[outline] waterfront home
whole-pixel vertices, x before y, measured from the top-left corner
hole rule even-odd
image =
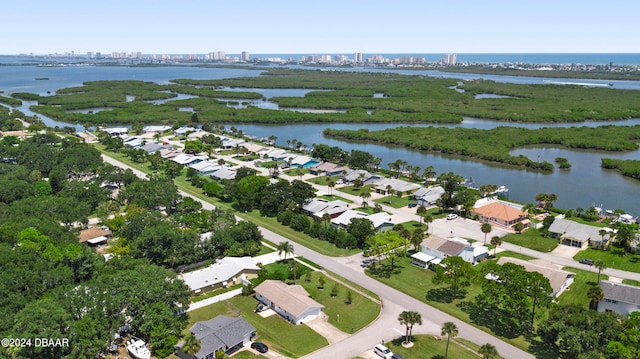
[[[562,216],[556,216],[553,222],[550,226],[548,230],[553,236],[557,238],[561,244],[585,249],[590,243],[594,246],[603,246],[607,244],[613,232],[611,229],[587,225],[566,219]],[[599,232],[604,229],[607,233],[602,236]]]
[[[177,353],[180,358],[189,359],[211,359],[215,357],[215,353],[221,350],[228,354],[230,354],[241,348],[251,340],[256,334],[256,329],[242,317],[233,317],[220,315],[209,320],[196,322],[189,330],[196,338],[200,344],[200,350],[192,356],[187,354],[182,351],[184,340],[177,344]]]
[[[347,184],[354,184],[355,181],[359,179],[362,183],[363,186],[376,183],[385,177],[375,174],[373,174],[365,170],[349,170],[341,177],[343,181]]]
[[[612,311],[625,316],[632,312],[640,311],[640,287],[632,285],[613,282],[607,280],[603,280],[599,283],[604,295],[603,299],[598,302],[597,311],[604,312]]]
[[[398,179],[392,178],[385,178],[375,183],[374,190],[377,193],[385,195],[396,195],[398,192],[404,195],[412,193],[422,187],[417,184]],[[387,192],[390,191],[390,193]]]
[[[299,285],[288,285],[283,282],[275,280],[266,280],[254,288],[256,295],[256,299],[286,319],[297,325],[316,318],[321,315],[324,306],[311,298],[304,288]]]
[[[274,161],[284,160],[285,159],[292,156],[290,153],[285,150],[281,149],[276,149],[270,148],[272,149],[266,149],[259,152],[260,158],[263,159],[270,159]]]
[[[173,131],[174,135],[177,136],[185,136],[190,133],[196,132],[198,129],[193,127],[185,126],[181,126]]]
[[[506,263],[512,263],[518,265],[523,266],[527,272],[538,272],[548,279],[552,290],[551,296],[557,298],[574,282],[575,273],[566,271],[560,269],[553,263],[538,259],[527,261],[510,257],[501,257],[497,262],[498,265],[502,265]],[[490,273],[484,278],[491,279],[497,279],[492,277]]]
[[[413,193],[414,198],[419,206],[423,206],[427,207],[434,206],[437,200],[441,198],[442,194],[446,193],[441,186],[430,187],[426,188],[422,187]]]
[[[421,251],[412,255],[412,264],[424,268],[437,265],[445,258],[451,256],[458,256],[467,262],[473,265],[488,257],[489,248],[479,244],[473,245],[464,239],[456,237],[450,238],[443,238],[436,235],[432,235],[421,242]]]
[[[337,216],[331,219],[331,223],[334,227],[346,229],[351,222],[355,218],[362,218],[371,221],[373,227],[375,231],[380,232],[388,230],[393,228],[394,224],[391,220],[391,216],[385,212],[381,212],[369,215],[370,214],[350,209]]]
[[[226,150],[233,149],[234,149],[241,146],[247,142],[241,139],[235,139],[223,137],[222,140],[222,145],[219,147]]]
[[[471,212],[472,215],[476,215],[481,223],[488,223],[511,230],[516,223],[523,223],[523,229],[528,227],[530,223],[525,212],[507,203],[491,198],[486,198],[476,202],[476,204]]]
[[[154,135],[155,134],[161,134],[170,130],[171,130],[172,126],[162,125],[149,125],[151,126],[147,126],[143,127],[143,133],[148,134]]]
[[[351,170],[348,167],[337,164],[330,162],[323,162],[309,168],[309,172],[314,175],[319,175],[323,174],[327,176],[333,176],[343,174],[343,172]]]
[[[257,278],[260,269],[251,257],[224,257],[208,267],[187,273],[181,274],[180,277],[190,289],[193,294],[197,294],[242,283],[247,283],[249,279]]]
[[[99,128],[100,131],[103,131],[113,137],[125,135],[128,133],[129,129],[125,127],[112,127],[110,128]]]

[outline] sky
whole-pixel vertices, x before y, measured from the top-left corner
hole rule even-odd
[[[437,1],[431,0],[386,1],[378,0],[322,0],[318,1],[290,0],[261,1],[249,0],[109,0],[103,1],[81,0],[24,0],[4,2],[2,8],[0,54],[36,53],[41,54],[74,52],[81,55],[90,52],[141,52],[145,54],[201,54],[218,51],[236,55],[245,50],[252,54],[351,54],[355,52],[373,53],[640,53],[640,43],[637,17],[640,12],[640,0],[538,0],[534,1],[472,0]]]

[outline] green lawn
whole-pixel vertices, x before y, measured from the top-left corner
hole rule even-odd
[[[321,175],[307,179],[306,180],[306,181],[314,184],[323,185],[327,185],[329,179],[333,180],[334,184],[340,177],[339,175],[334,176],[330,176]]]
[[[568,305],[573,304],[582,306],[585,308],[589,308],[589,300],[586,293],[590,286],[598,286],[598,272],[596,268],[592,268],[591,272],[571,267],[564,267],[563,270],[576,273],[574,281],[567,291],[563,292],[558,299],[558,304],[563,305]],[[608,279],[608,275],[601,274],[600,279],[604,280]]]
[[[368,185],[360,187],[356,187],[352,185],[349,186],[345,186],[338,189],[340,190],[338,191],[353,195],[358,196],[362,193],[373,193],[372,187],[373,189],[374,185]]]
[[[415,335],[412,348],[405,348],[401,346],[402,338],[397,339],[389,343],[385,343],[391,350],[394,353],[400,354],[406,358],[439,359],[444,358],[444,355],[447,341],[445,336],[438,340],[433,336],[429,335]],[[452,338],[449,345],[448,354],[447,358],[454,359],[478,359],[480,355],[475,352],[470,351],[459,344],[455,338]]]
[[[548,238],[541,235],[539,230],[532,228],[530,228],[520,234],[510,234],[502,238],[502,242],[508,242],[520,246],[542,252],[550,252],[558,246],[558,240],[553,238]]]
[[[283,173],[290,176],[295,176],[297,179],[298,173],[298,171],[300,171],[302,175],[309,173],[309,169],[307,168],[300,168],[294,167],[296,168],[290,168],[283,171]]]
[[[246,351],[242,351],[235,354],[233,356],[234,359],[249,359],[262,358],[266,358],[265,356],[257,354],[253,354],[253,352],[248,351],[244,350]]]
[[[222,302],[217,303],[189,312],[189,322],[183,334],[187,334],[189,329],[195,322],[208,320],[218,315],[241,316],[254,326],[257,330],[258,340],[263,342],[276,351],[290,357],[295,358],[301,357],[325,346],[329,344],[326,339],[305,325],[294,325],[277,315],[273,315],[264,319],[254,312],[257,302],[253,297],[238,296]]]
[[[616,247],[610,247],[610,250],[600,250],[589,248],[579,252],[572,258],[575,260],[589,258],[595,261],[601,260],[605,263],[607,267],[632,272],[640,272],[640,255],[628,253],[625,257],[623,254],[623,250]]]
[[[318,197],[318,198],[325,199],[329,201],[333,201],[338,200],[342,201],[346,203],[353,203],[353,201],[336,195],[323,195]]]
[[[400,197],[394,196],[387,196],[373,200],[380,204],[389,206],[394,208],[398,208],[407,207],[409,203],[415,203],[415,201],[411,196]]]
[[[410,231],[412,231],[418,228],[422,228],[425,232],[427,229],[427,224],[418,222],[418,221],[413,220],[411,221],[400,223],[404,228]]]
[[[196,302],[201,301],[208,298],[225,293],[239,288],[242,288],[243,284],[237,284],[239,285],[234,285],[229,287],[223,288],[219,288],[207,293],[196,296],[191,297],[191,302]]]
[[[330,323],[339,329],[347,333],[351,333],[359,330],[377,318],[380,311],[380,305],[354,291],[349,289],[341,284],[337,286],[338,289],[336,297],[331,296],[332,289],[336,282],[319,272],[313,272],[310,276],[310,281],[299,280],[298,284],[302,285],[309,293],[311,297],[325,306],[323,311],[328,317]],[[319,289],[319,279],[322,275],[325,280],[324,289]],[[349,290],[352,295],[352,303],[347,305],[346,301]]]
[[[623,278],[622,283],[625,284],[636,286],[640,286],[640,281],[628,279],[624,279]]]

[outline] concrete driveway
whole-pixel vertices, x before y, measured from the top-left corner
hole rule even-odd
[[[329,344],[333,344],[347,338],[351,335],[338,329],[327,321],[328,318],[322,316],[304,323],[319,334],[326,338]]]

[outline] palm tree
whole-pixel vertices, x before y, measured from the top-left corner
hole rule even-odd
[[[190,333],[189,335],[185,337],[184,342],[182,349],[182,351],[186,354],[192,356],[190,357],[195,357],[195,354],[199,352],[201,348],[201,344],[199,340],[196,338],[194,334]]]
[[[523,212],[527,212],[530,215],[535,215],[536,213],[536,205],[532,203],[528,203],[523,205],[522,210]]]
[[[608,235],[608,231],[603,228],[598,231],[599,235],[601,235],[601,248],[604,248],[604,237],[607,233]]]
[[[420,313],[413,311],[404,311],[399,314],[398,319],[401,325],[405,325],[406,329],[406,332],[404,344],[408,344],[410,341],[413,326],[416,324],[418,325],[422,325],[422,319]]]
[[[601,288],[597,286],[591,286],[587,291],[587,296],[590,300],[590,308],[596,310],[597,310],[597,303],[604,298],[604,294]]]
[[[430,225],[433,221],[434,220],[432,215],[425,215],[424,218],[425,223],[426,221],[427,227],[427,232]]]
[[[411,233],[410,241],[416,251],[417,251],[422,242],[422,241],[424,237],[424,233],[422,229],[420,228],[415,228]]]
[[[499,355],[497,350],[495,346],[489,343],[485,343],[487,344],[484,344],[479,348],[478,353],[482,355],[483,359],[489,359],[497,357]]]
[[[371,193],[369,192],[362,192],[360,195],[360,196],[363,200],[362,204],[366,209],[367,205],[367,199],[371,198]]]
[[[452,337],[456,337],[458,334],[458,329],[456,325],[452,322],[445,322],[441,330],[441,335],[446,335],[447,337],[447,341],[444,359],[446,359],[448,354],[448,349],[451,336]]]
[[[290,255],[293,256],[294,252],[294,246],[287,241],[283,242],[280,242],[277,247],[279,258],[283,253],[284,255],[285,260],[289,254]]]
[[[598,270],[598,275],[597,280],[598,286],[600,282],[600,277],[602,270],[606,269],[607,267],[605,262],[601,260],[596,260],[594,264],[595,266]]]
[[[429,184],[430,179],[435,177],[436,173],[433,166],[428,166],[423,169],[422,176],[426,184]]]
[[[500,237],[498,236],[493,236],[490,241],[491,245],[494,245],[494,256],[495,258],[496,254],[497,247],[501,245],[502,243],[502,241]]]
[[[385,188],[386,193],[389,197],[389,202],[387,203],[391,203],[392,191],[393,189],[391,185],[387,185]]]
[[[492,230],[492,225],[486,222],[484,224],[483,222],[480,229],[484,234],[484,244],[486,244],[486,240],[487,234],[491,232]]]
[[[616,236],[616,240],[619,246],[623,247],[624,251],[625,257],[630,250],[631,242],[635,237],[635,232],[631,225],[623,224],[619,224],[618,231]]]
[[[327,185],[329,190],[329,194],[332,195],[333,188],[335,187],[336,183],[329,177],[327,177]]]
[[[418,216],[419,214],[420,220],[420,224],[422,224],[422,222],[427,211],[426,207],[422,205],[421,205],[417,207],[416,212]]]

